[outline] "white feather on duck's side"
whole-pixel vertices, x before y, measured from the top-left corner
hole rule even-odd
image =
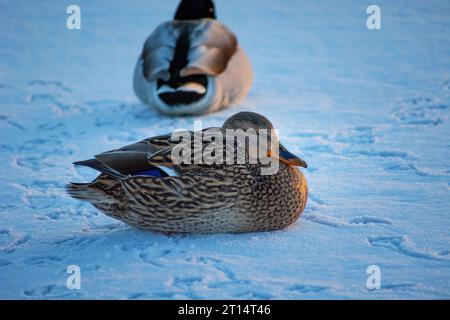
[[[146,40],[142,53],[137,62],[134,74],[134,89],[137,96],[142,102],[155,108],[161,112],[174,115],[210,113],[241,102],[250,89],[252,81],[252,71],[249,59],[239,46],[236,37],[226,26],[215,20],[214,6],[211,0],[182,0],[178,8],[174,20],[163,23]]]

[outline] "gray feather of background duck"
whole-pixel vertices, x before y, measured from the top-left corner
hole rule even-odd
[[[143,70],[145,78],[150,81],[160,78],[169,81],[170,75],[169,71],[172,59],[175,54],[177,40],[184,36],[189,36],[188,40],[190,45],[187,60],[187,64],[180,70],[180,76],[183,77],[199,73],[216,76],[225,70],[231,58],[236,52],[238,44],[235,35],[226,27],[217,21],[208,19],[203,19],[199,21],[172,21],[164,23],[158,27],[156,31],[149,37],[145,43],[142,54]]]

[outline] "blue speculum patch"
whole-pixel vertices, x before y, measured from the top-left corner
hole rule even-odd
[[[155,177],[163,177],[168,175],[163,172],[163,171],[157,168],[153,169],[152,169],[140,171],[135,172],[131,175],[136,176],[141,175]]]

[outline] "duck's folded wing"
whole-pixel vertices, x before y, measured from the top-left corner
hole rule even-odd
[[[238,44],[235,35],[226,27],[218,21],[209,19],[204,19],[199,21],[171,21],[161,24],[149,37],[145,42],[141,57],[143,65],[143,72],[146,79],[150,81],[159,78],[169,81],[170,75],[169,71],[171,63],[174,58],[176,45],[178,40],[182,34],[189,34],[189,40],[186,60],[187,64],[180,72],[180,76],[184,77],[190,75],[198,74],[217,75],[225,70],[229,61],[237,49]]]
[[[96,155],[94,158],[106,166],[116,171],[126,174],[132,174],[136,172],[148,170],[155,168],[157,166],[173,166],[170,162],[165,163],[158,158],[151,160],[153,156],[155,156],[160,153],[166,153],[174,147],[175,143],[171,141],[171,134],[149,138],[121,148],[109,151]]]
[[[170,167],[181,164],[179,159],[174,159],[173,154],[180,155],[179,151],[183,151],[183,146],[190,149],[188,150],[194,151],[194,144],[198,143],[200,145],[201,155],[209,144],[208,139],[204,140],[203,137],[208,137],[208,134],[204,133],[198,137],[194,132],[184,131],[177,136],[181,139],[175,139],[173,134],[162,135],[146,139],[136,143],[128,145],[119,149],[108,151],[94,156],[94,159],[75,162],[75,165],[81,165],[89,167],[116,178],[122,179],[128,175],[143,171],[155,169],[157,167]],[[203,132],[221,132],[221,128],[207,128]],[[195,152],[191,152],[192,160]]]
[[[91,168],[118,180],[122,180],[126,178],[128,176],[127,175],[112,168],[108,166],[102,162],[96,159],[89,159],[87,160],[74,162],[73,164],[76,166],[85,166]]]
[[[171,61],[173,57],[178,36],[179,36],[177,31],[173,26],[172,22],[169,21],[164,23],[157,27],[155,31],[149,36],[144,44],[141,56],[141,63],[143,63],[143,69],[144,77],[148,80],[152,80],[159,77],[165,80],[169,80],[169,70]]]
[[[167,149],[173,148],[173,144],[170,139],[171,135],[163,135],[146,139],[130,145],[121,148],[108,151],[94,156],[94,159],[80,161],[73,163],[76,165],[86,166],[99,171],[117,179],[123,179],[129,175],[138,172],[155,169],[158,165],[162,165],[162,163],[156,164],[149,161],[152,155]]]
[[[236,51],[238,46],[237,38],[226,26],[215,20],[203,20],[202,23],[197,26],[191,37],[191,44],[189,54],[189,62],[187,66],[181,70],[180,76],[186,76],[196,74],[200,74],[217,75],[223,72],[226,68],[230,60]]]

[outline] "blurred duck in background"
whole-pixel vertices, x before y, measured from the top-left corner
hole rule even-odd
[[[192,115],[210,113],[241,102],[245,97],[250,89],[252,82],[252,70],[250,62],[243,50],[239,46],[236,36],[225,26],[216,19],[214,4],[211,0],[182,0],[179,5],[175,14],[174,20],[166,22],[158,26],[145,42],[143,50],[136,65],[133,84],[135,93],[143,103],[153,107],[163,113],[174,115]]]

